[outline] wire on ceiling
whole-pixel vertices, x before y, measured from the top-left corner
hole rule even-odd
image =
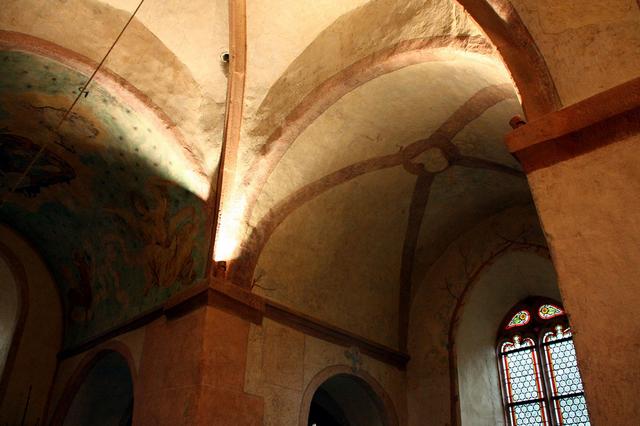
[[[86,90],[95,77],[118,42],[142,6],[145,0],[140,0],[137,6],[109,48],[88,79],[79,91],[69,108],[66,109],[63,115],[56,125],[54,132],[58,132],[59,130],[83,95],[87,96],[88,92]],[[0,202],[0,206],[5,200],[6,195],[14,193],[21,183],[31,170],[50,143],[50,140],[46,140],[41,146],[16,182],[13,187],[3,193]]]

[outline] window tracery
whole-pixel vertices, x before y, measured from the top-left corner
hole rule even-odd
[[[527,310],[523,310],[518,312],[512,317],[506,328],[509,329],[514,327],[518,327],[523,326],[529,323],[531,316],[530,314]]]
[[[550,319],[559,316],[564,315],[564,311],[559,307],[552,304],[542,304],[538,309],[538,315],[543,319]]]

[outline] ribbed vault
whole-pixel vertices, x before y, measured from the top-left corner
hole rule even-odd
[[[535,7],[505,0],[380,0],[296,2],[267,0],[213,1],[145,0],[115,46],[114,41],[140,3],[136,0],[68,0],[44,14],[37,0],[8,1],[0,17],[2,48],[6,65],[2,70],[2,186],[12,189],[32,157],[42,150],[42,160],[0,207],[3,220],[27,236],[49,260],[63,290],[70,332],[68,342],[82,340],[158,304],[205,275],[212,261],[211,238],[216,231],[217,260],[227,260],[230,281],[389,346],[404,348],[411,296],[449,243],[481,220],[507,208],[531,203],[526,181],[501,140],[515,114],[535,116],[555,109],[562,103],[554,86],[569,101],[586,95],[571,92],[560,76],[567,65],[550,53],[558,35],[542,30],[563,24],[535,18],[544,7],[555,8],[551,1]],[[60,129],[57,122],[107,51],[103,67]],[[71,230],[80,230],[86,247],[62,237]],[[579,28],[591,26],[597,9],[587,8]],[[223,142],[227,161],[221,175],[217,169]],[[618,74],[626,76],[633,67],[620,63]],[[231,50],[231,65],[221,60],[221,53]],[[605,22],[622,19],[612,12]],[[223,209],[214,211],[218,195]],[[565,43],[579,48],[575,39]]]
[[[246,109],[257,111],[245,120],[245,132],[240,151],[241,187],[237,193],[240,216],[241,247],[231,264],[230,279],[275,300],[392,347],[404,347],[412,287],[420,283],[432,263],[451,242],[477,222],[508,207],[531,202],[525,178],[501,141],[511,117],[522,112],[510,75],[489,42],[456,4],[448,2],[412,2],[402,6],[403,14],[387,1],[373,1],[344,14],[317,36],[272,85],[257,108],[250,102]],[[348,31],[355,36],[336,44],[335,34]]]

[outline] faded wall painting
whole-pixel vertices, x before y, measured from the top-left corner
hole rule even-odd
[[[14,51],[2,51],[0,55],[0,188],[4,200],[0,206],[0,219],[30,240],[48,264],[59,286],[66,313],[65,346],[73,345],[154,307],[183,288],[204,277],[209,246],[207,181],[199,166],[167,124],[156,117],[153,110],[123,88],[120,94],[95,81],[91,83],[69,116],[59,123],[88,77],[54,60],[33,54]],[[40,156],[25,179],[19,178],[39,151]]]

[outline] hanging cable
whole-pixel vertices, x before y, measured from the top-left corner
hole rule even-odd
[[[112,51],[138,12],[145,0],[141,0],[130,16],[114,41],[110,46],[108,50],[81,89],[70,106],[63,115],[56,125],[54,132],[58,132],[60,128],[72,111],[82,96],[86,91],[87,88],[101,68]],[[4,192],[0,201],[0,206],[5,200],[5,196],[15,192],[24,179],[29,173],[44,151],[50,143],[48,139],[41,146],[11,189]]]

